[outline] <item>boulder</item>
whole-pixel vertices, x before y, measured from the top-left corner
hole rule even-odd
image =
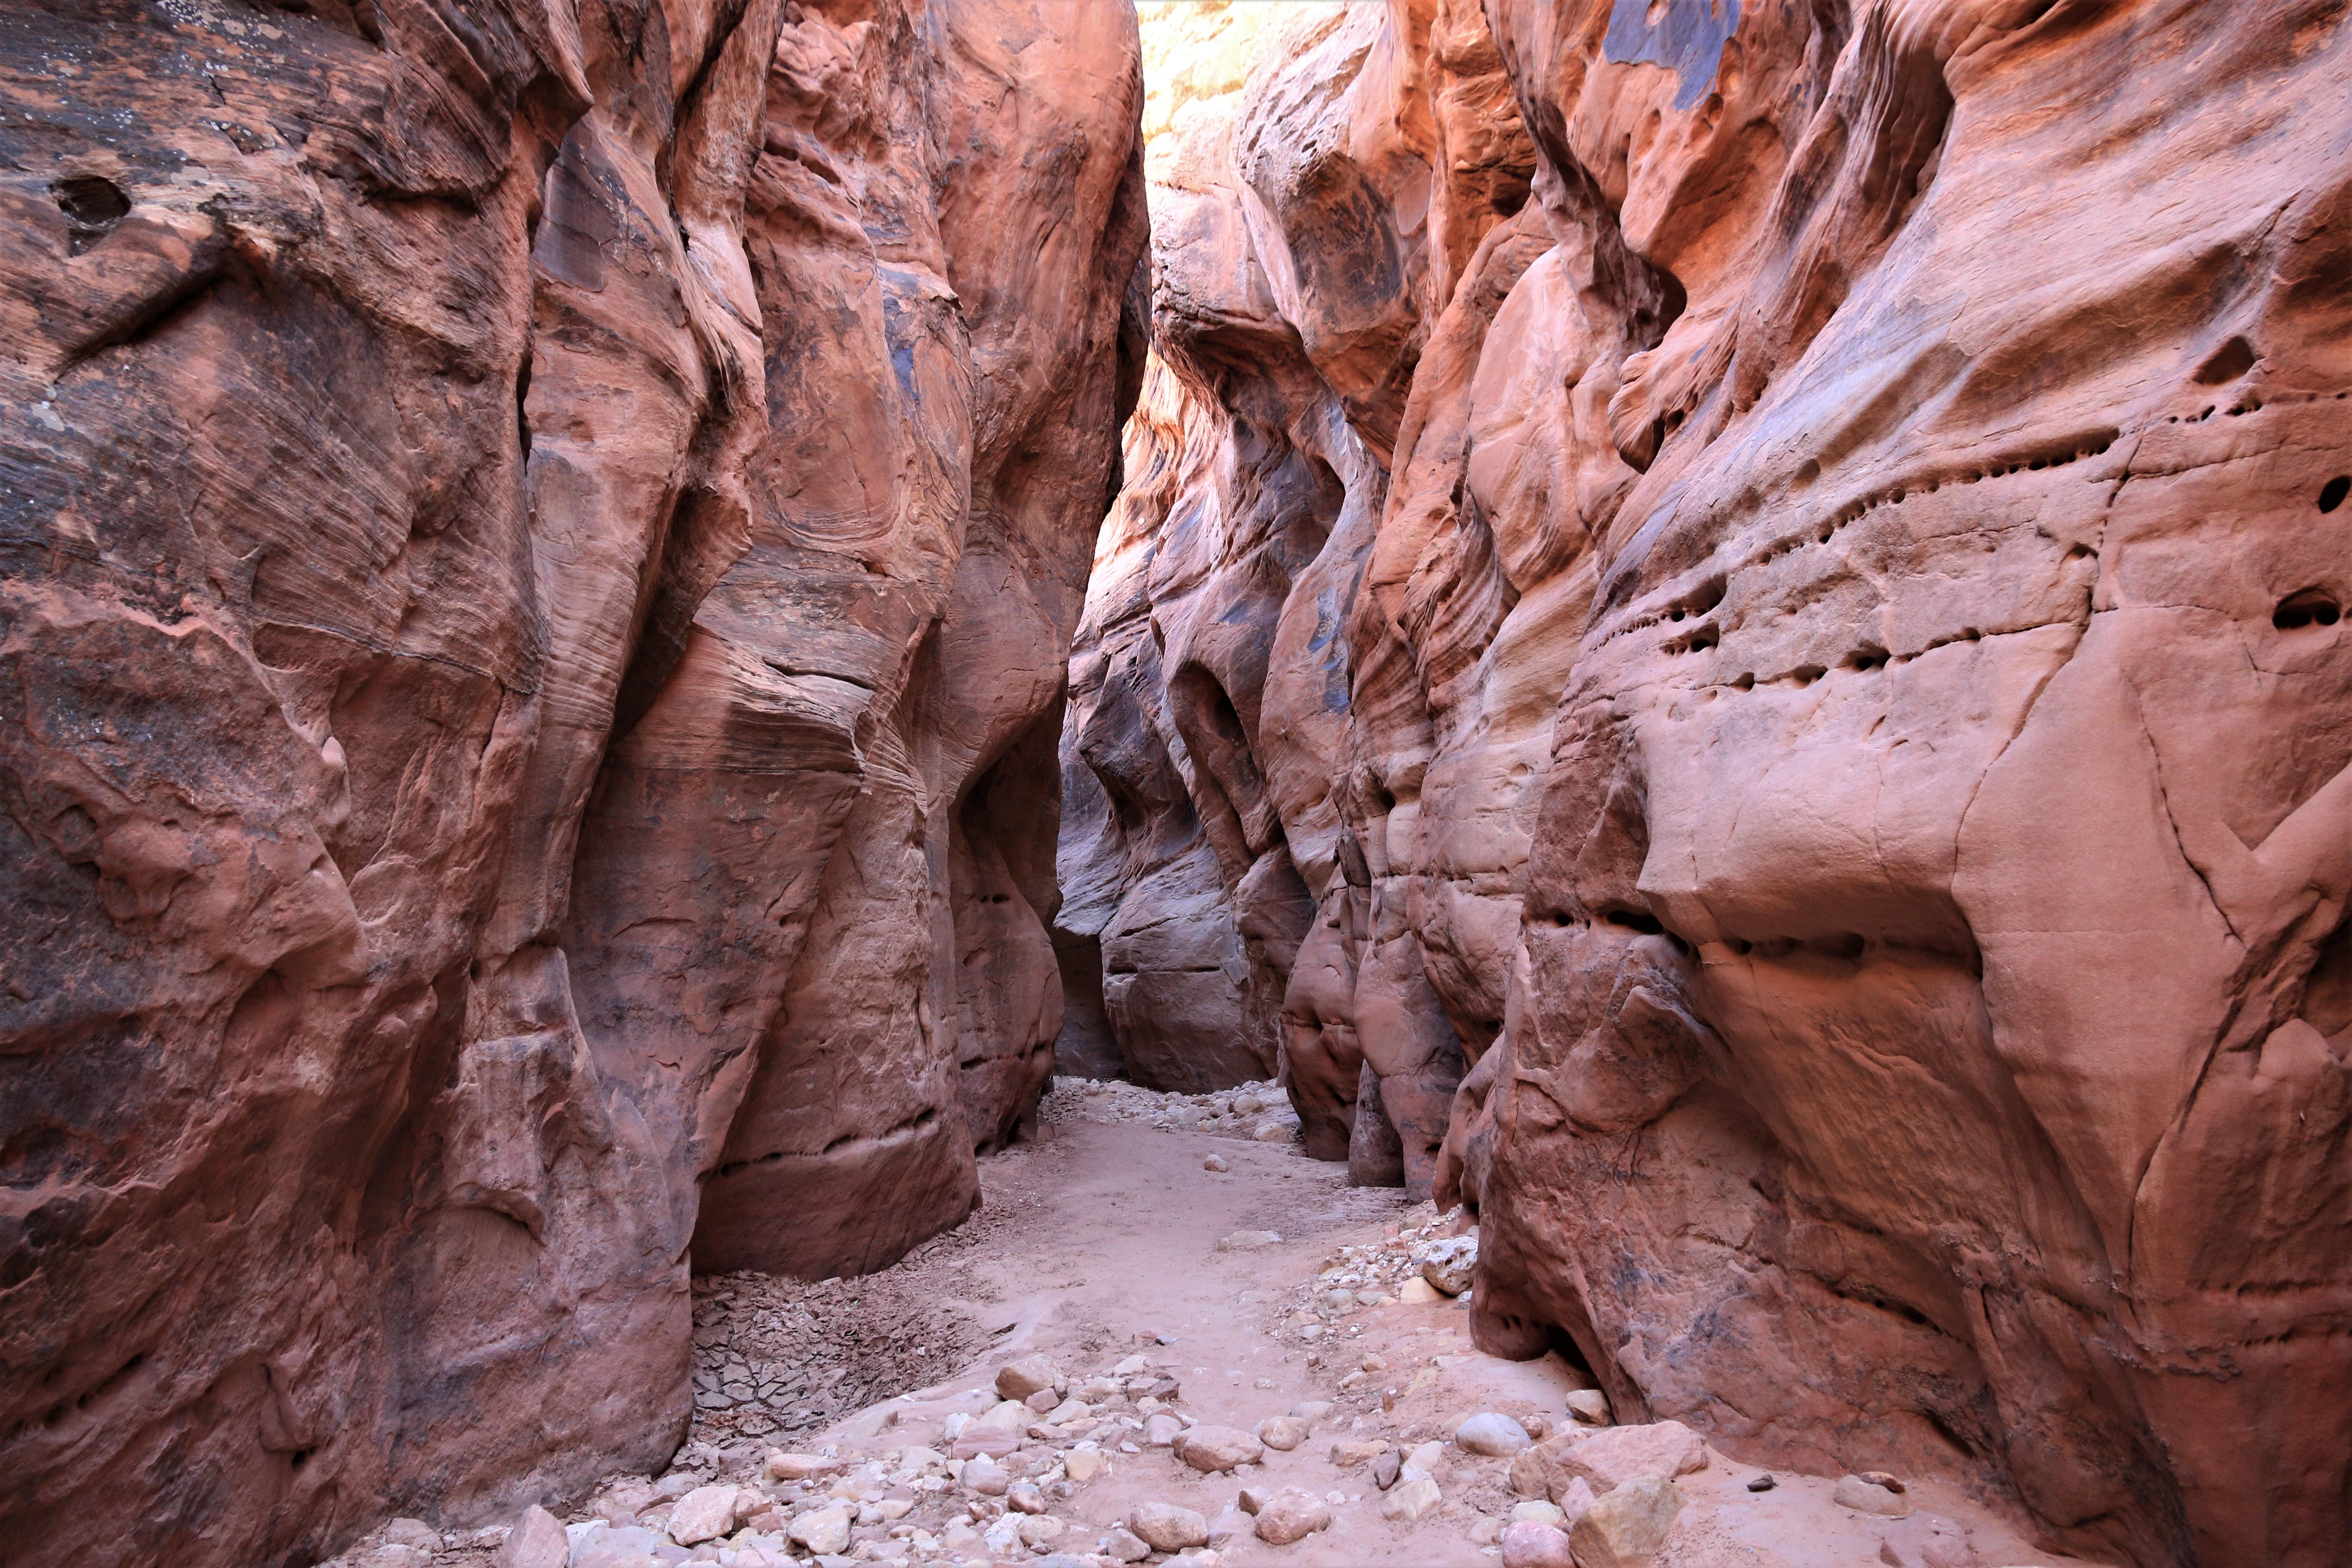
[[[1475,1415],[1464,1421],[1456,1429],[1454,1441],[1465,1451],[1484,1457],[1511,1458],[1530,1448],[1534,1441],[1519,1421],[1500,1413],[1489,1411]]]
[[[1137,1505],[1129,1515],[1126,1528],[1155,1552],[1173,1552],[1208,1543],[1207,1521],[1199,1512],[1165,1501],[1149,1501]]]
[[[1578,1568],[1646,1568],[1664,1544],[1684,1500],[1672,1479],[1654,1474],[1631,1478],[1599,1498],[1569,1525],[1569,1537]]]
[[[1267,1498],[1256,1511],[1255,1532],[1259,1539],[1272,1544],[1286,1545],[1329,1527],[1333,1519],[1332,1510],[1325,1499],[1295,1488],[1285,1488]]]
[[[1517,1520],[1509,1524],[1502,1537],[1502,1568],[1576,1568],[1568,1534],[1553,1523],[1529,1520]]]
[[[1227,1426],[1201,1425],[1183,1432],[1171,1445],[1176,1457],[1197,1470],[1208,1473],[1229,1471],[1244,1463],[1255,1463],[1263,1458],[1264,1449],[1259,1440],[1249,1433]]]

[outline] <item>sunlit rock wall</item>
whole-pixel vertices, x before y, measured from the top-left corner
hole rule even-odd
[[[2347,35],[2339,5],[1926,0],[1719,5],[1696,0],[1398,0],[1293,13],[1257,36],[1244,87],[1182,117],[1153,146],[1156,357],[1080,639],[1066,754],[1103,781],[1118,832],[1062,844],[1100,911],[1107,996],[1115,936],[1192,897],[1242,943],[1224,995],[1251,1044],[1277,989],[1281,1063],[1316,1154],[1468,1202],[1483,1227],[1477,1331],[1507,1354],[1570,1346],[1628,1415],[1674,1415],[1752,1461],[1947,1474],[1987,1489],[2060,1547],[2148,1565],[2343,1563],[2352,1415],[2352,1110],[2344,619],[2352,587]],[[1213,1065],[1233,1034],[1200,1029],[1150,1051]]]
[[[1142,242],[1135,37],[1118,11],[999,1],[483,5],[32,5],[0,21],[0,1523],[11,1562],[307,1563],[388,1510],[467,1521],[664,1458],[688,1419],[688,1267],[709,1260],[831,1273],[875,1266],[969,1211],[974,1148],[1006,1137],[1034,1105],[1060,1007],[1048,937],[1062,661],[1140,356],[1119,352],[1119,307]]]

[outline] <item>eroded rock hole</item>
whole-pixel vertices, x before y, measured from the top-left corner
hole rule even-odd
[[[2330,513],[2336,510],[2352,491],[2352,475],[2340,475],[2327,481],[2321,490],[2317,502],[2318,510],[2323,513]]]
[[[2316,587],[2296,593],[2280,603],[2271,617],[2273,626],[2284,632],[2336,626],[2341,618],[2340,607],[2332,595]]]

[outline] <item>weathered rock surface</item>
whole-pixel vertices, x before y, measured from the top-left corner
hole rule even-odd
[[[814,6],[770,0],[348,5],[27,5],[0,26],[0,1527],[26,1560],[230,1563],[310,1560],[389,1511],[482,1521],[666,1457],[688,1422],[688,1265],[848,1272],[880,1263],[969,1211],[974,1149],[1009,1137],[1034,1105],[1060,1005],[1048,937],[1061,668],[1136,366],[1118,353],[1120,300],[1142,241],[1134,26],[1118,9],[967,0]]]
[[[1065,772],[1101,802],[1065,820],[1066,924],[1099,941],[1108,1029],[1139,1079],[1229,1077],[1276,1050],[1310,1152],[1469,1204],[1481,1224],[1474,1314],[1483,1345],[1517,1356],[1573,1344],[1624,1421],[1679,1418],[1741,1458],[1829,1473],[1877,1463],[2007,1494],[2055,1547],[2144,1564],[2332,1564],[2351,1528],[2352,1378],[2339,1331],[2352,1287],[2352,972],[2347,595],[2347,43],[2336,5],[1905,0],[1720,5],[1695,0],[1402,0],[1261,18],[1232,36],[1212,16],[1167,24],[1205,60],[1152,109],[1153,357],[1076,647]]]

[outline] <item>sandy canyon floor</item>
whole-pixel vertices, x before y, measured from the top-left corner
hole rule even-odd
[[[1556,1355],[1517,1364],[1475,1351],[1460,1300],[1422,1300],[1410,1251],[1452,1228],[1396,1190],[1349,1187],[1344,1167],[1308,1160],[1284,1133],[1283,1109],[1218,1116],[1237,1096],[1184,1098],[1066,1085],[1048,1097],[1036,1140],[983,1162],[984,1207],[971,1222],[877,1276],[812,1284],[741,1276],[697,1281],[697,1426],[666,1477],[615,1477],[565,1520],[564,1568],[635,1568],[694,1560],[745,1568],[795,1563],[1097,1564],[1139,1556],[1125,1528],[1141,1504],[1171,1503],[1210,1522],[1210,1544],[1148,1558],[1208,1568],[1496,1565],[1515,1505],[1508,1458],[1471,1454],[1452,1439],[1465,1419],[1488,1410],[1515,1417],[1536,1436],[1572,1426],[1565,1400],[1591,1381]],[[1704,1467],[1677,1479],[1684,1501],[1657,1568],[1958,1568],[2080,1563],[2037,1551],[1991,1506],[1932,1480],[1908,1485],[1915,1518],[1899,1525],[1834,1503],[1835,1478],[1777,1472],[1771,1490],[1748,1489],[1762,1471],[1707,1449]],[[464,1568],[500,1562],[507,1529],[441,1533],[399,1521],[339,1561],[356,1568]],[[1232,1472],[1205,1473],[1174,1457],[1166,1434],[1186,1423],[1250,1431],[1286,1414],[1300,1415],[1312,1435]],[[1329,1510],[1329,1526],[1286,1545],[1261,1541],[1238,1504],[1244,1489],[1307,1493]],[[1001,1367],[1041,1354],[1064,1373],[1072,1405],[1011,1424],[994,1386]],[[1435,1483],[1438,1500],[1415,1519],[1391,1518],[1381,1506],[1400,1460]],[[730,1528],[705,1540],[685,1521],[738,1487]],[[1923,1555],[1921,1519],[1948,1521]],[[509,1547],[504,1561],[542,1566]]]

